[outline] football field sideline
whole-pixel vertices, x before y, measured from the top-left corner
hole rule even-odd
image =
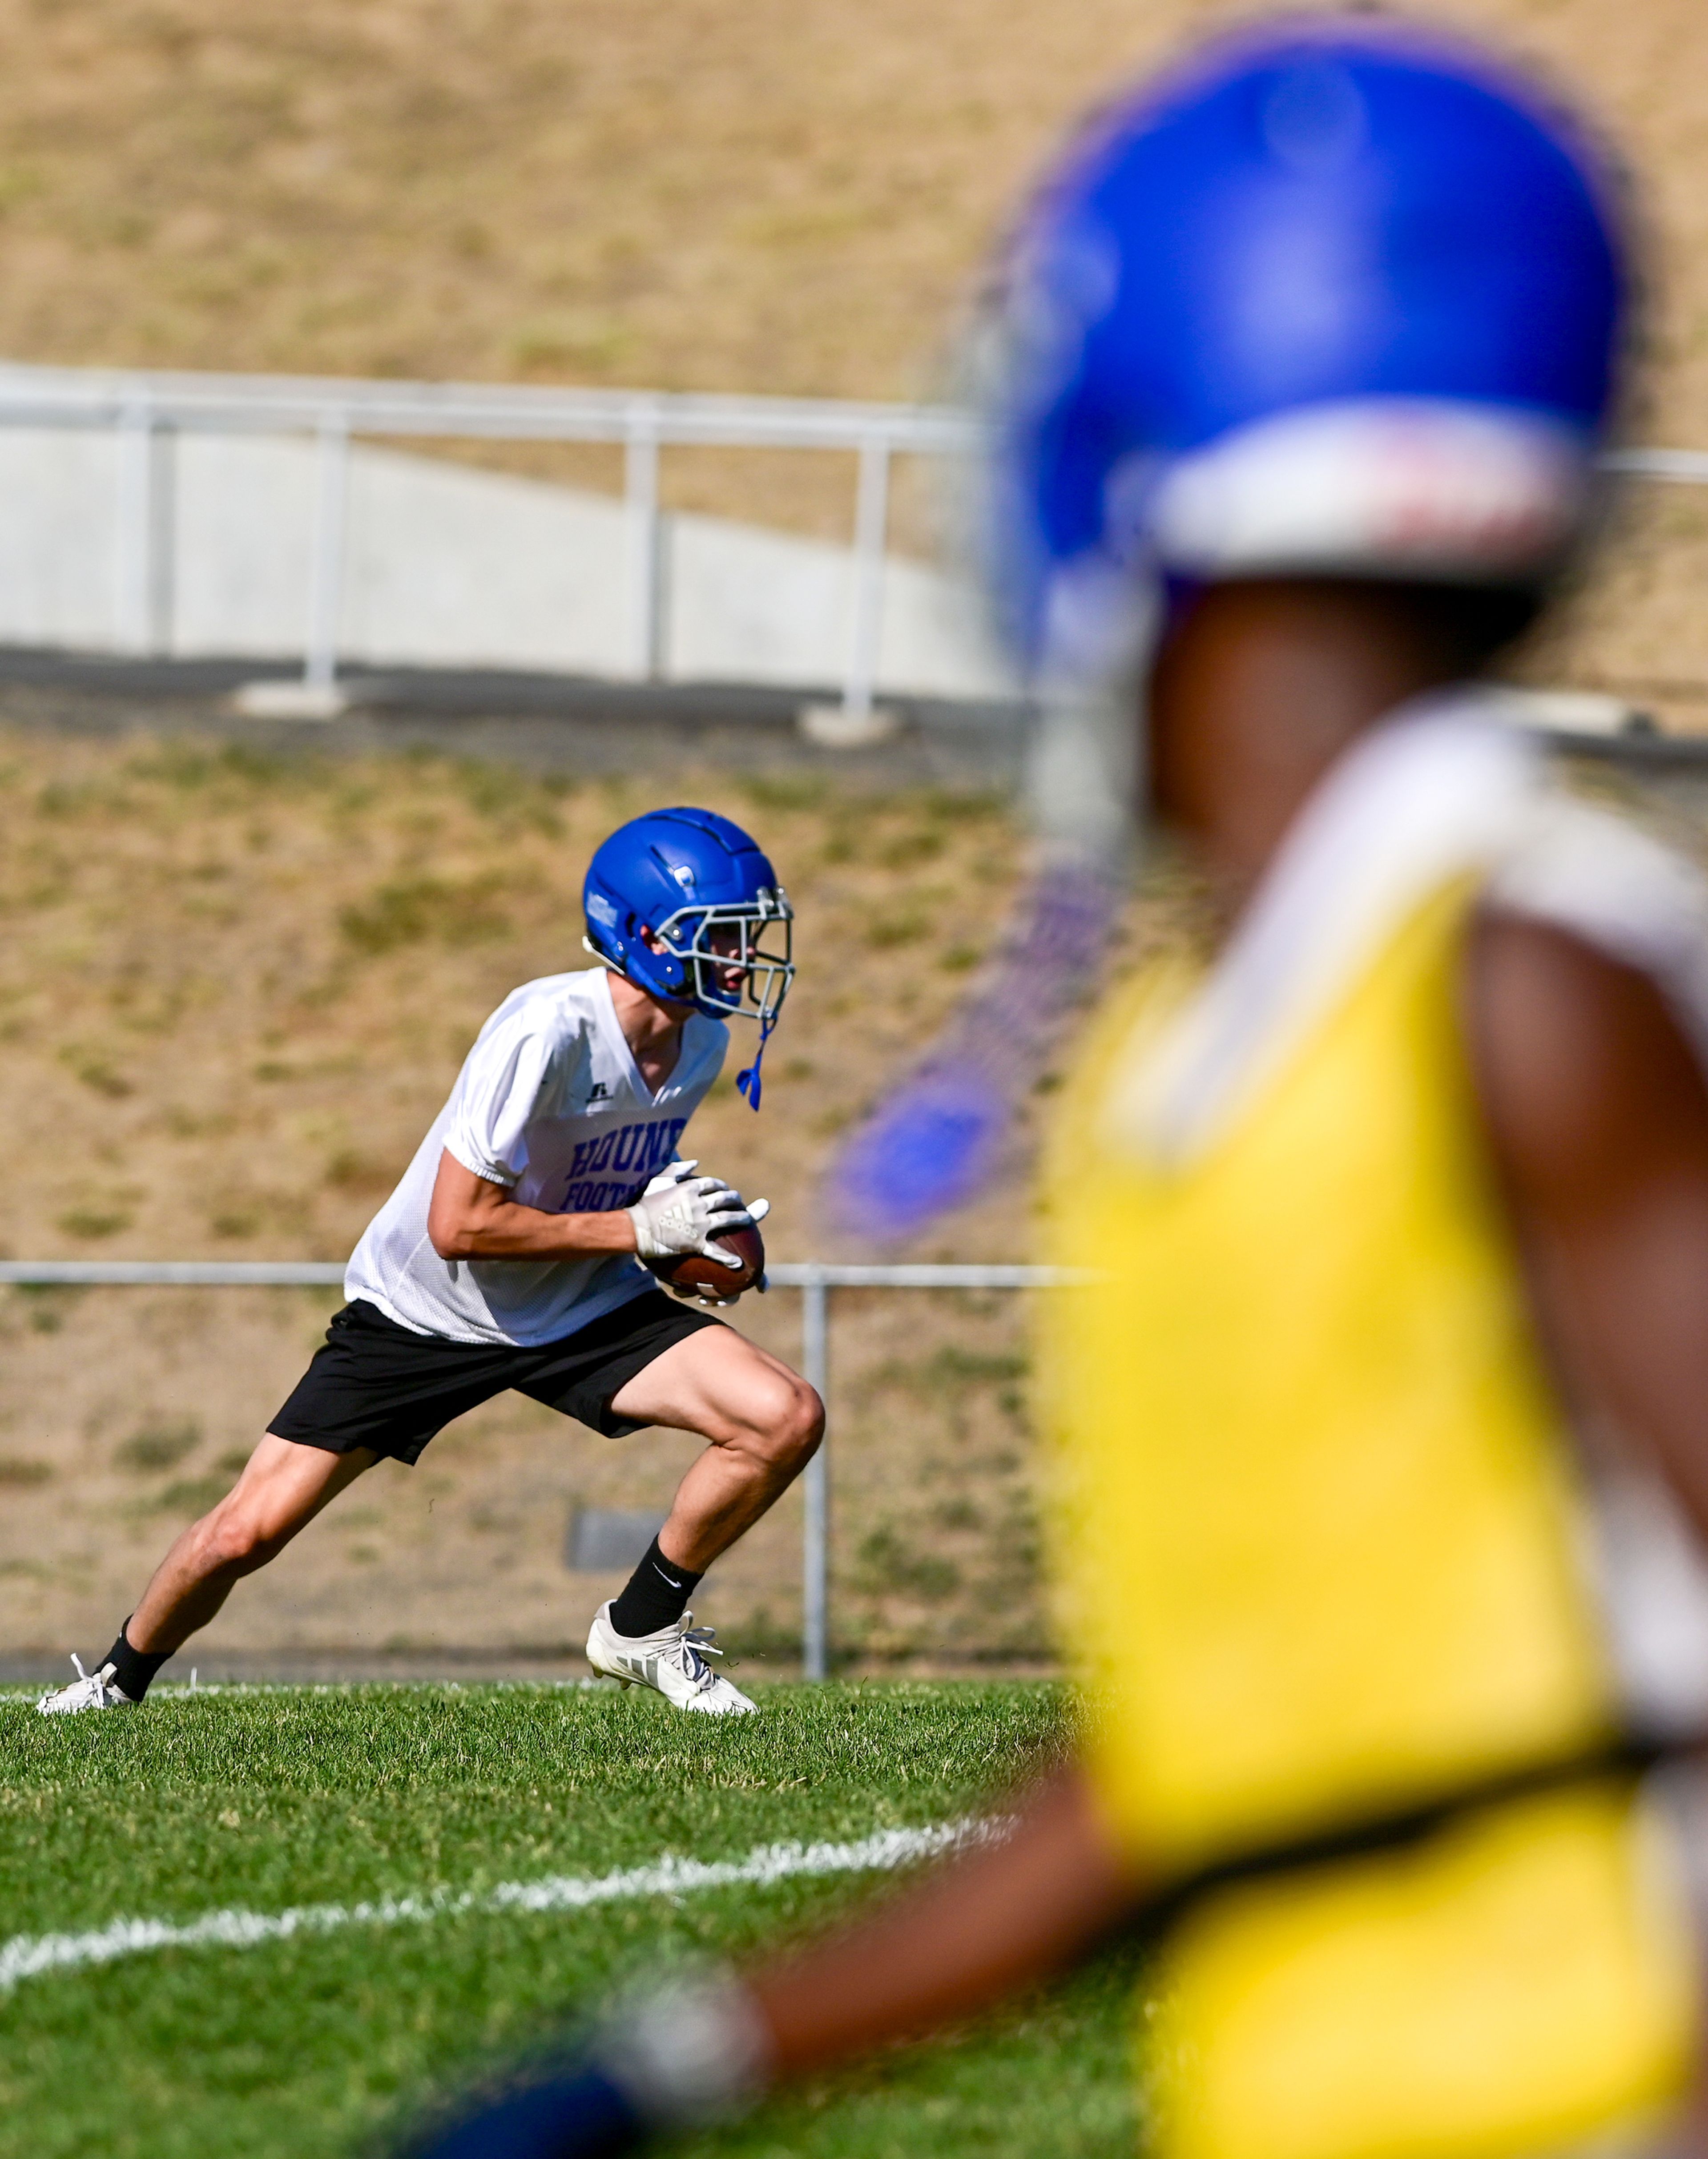
[[[761,1715],[727,1720],[678,1716],[655,1696],[544,1685],[291,1685],[167,1690],[138,1712],[43,1719],[23,1690],[0,1696],[0,2159],[352,2159],[430,2096],[551,2038],[644,1975],[710,1960],[746,1962],[847,1916],[935,1856],[1002,1831],[1017,1788],[1058,1762],[1074,1731],[1071,1700],[1051,1682],[912,1681],[753,1685]],[[694,2141],[695,2159],[876,2159],[928,2148],[936,2159],[1107,2159],[1136,2135],[1131,2062],[1142,1946],[1129,1945],[1077,1976],[943,2040],[810,2084]]]
[[[0,1944],[0,1993],[9,1992],[27,1978],[168,1948],[212,1946],[244,1948],[355,1926],[380,1927],[474,1913],[569,1912],[598,1904],[743,1885],[765,1886],[794,1877],[889,1871],[1000,1835],[1002,1820],[971,1818],[925,1828],[886,1830],[855,1842],[779,1842],[758,1846],[736,1861],[701,1861],[667,1853],[651,1864],[593,1877],[560,1876],[499,1884],[489,1890],[299,1906],[272,1915],[231,1907],[183,1923],[129,1917],[83,1932],[17,1936]]]

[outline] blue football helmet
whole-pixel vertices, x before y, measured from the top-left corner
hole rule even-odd
[[[1538,589],[1558,572],[1589,523],[1597,497],[1593,468],[1610,421],[1630,282],[1611,173],[1576,129],[1484,53],[1416,29],[1349,23],[1342,16],[1221,39],[1156,85],[1118,102],[1069,153],[1022,218],[1001,282],[989,567],[1007,642],[1041,686],[1095,686],[1141,664],[1168,582],[1301,572]]]
[[[759,1053],[737,1083],[757,1110],[759,1100],[758,1064],[796,970],[792,955],[793,908],[769,859],[749,836],[730,821],[705,809],[679,807],[649,812],[620,826],[601,844],[589,864],[583,890],[587,948],[614,970],[655,996],[690,1004],[707,1017],[750,1017],[760,1026]],[[649,931],[665,948],[656,950],[645,939]]]
[[[1630,286],[1613,182],[1578,130],[1486,54],[1431,34],[1339,17],[1286,23],[1216,39],[1154,85],[1118,98],[1066,153],[1023,211],[997,281],[986,396],[994,444],[978,538],[1005,643],[1038,691],[1046,724],[1033,785],[1046,860],[987,978],[831,1165],[831,1207],[867,1234],[912,1235],[986,1183],[1005,1157],[1004,1135],[1079,993],[1098,981],[1120,898],[1128,795],[1107,752],[1133,742],[1136,695],[1173,597],[1212,579],[1303,573],[1537,591],[1565,564],[1597,510],[1596,459],[1612,422]]]

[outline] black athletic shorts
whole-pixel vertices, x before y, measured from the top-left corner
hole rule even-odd
[[[282,1438],[341,1453],[364,1447],[412,1465],[432,1437],[450,1421],[510,1388],[612,1437],[642,1430],[642,1423],[613,1415],[609,1404],[625,1383],[675,1343],[720,1321],[659,1291],[648,1290],[568,1336],[536,1348],[466,1344],[405,1328],[366,1300],[356,1299],[335,1313],[308,1370],[267,1430]]]

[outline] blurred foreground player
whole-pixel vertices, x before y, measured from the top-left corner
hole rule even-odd
[[[769,861],[746,832],[712,812],[674,808],[631,820],[596,852],[583,889],[587,947],[600,966],[522,985],[490,1017],[403,1180],[358,1244],[327,1339],[229,1495],[174,1542],[101,1666],[39,1703],[44,1715],[135,1706],[163,1663],[218,1613],[237,1580],[267,1563],[339,1493],[387,1455],[411,1466],[445,1423],[510,1387],[613,1437],[658,1423],[697,1433],[710,1443],[681,1483],[668,1519],[623,1592],[594,1615],[587,1655],[600,1675],[659,1691],[680,1709],[701,1714],[748,1713],[754,1704],[708,1665],[712,1629],[692,1628],[687,1601],[704,1571],[774,1502],[815,1448],[822,1407],[805,1381],[702,1309],[671,1302],[644,1266],[699,1256],[731,1271],[732,1291],[703,1302],[735,1302],[747,1269],[723,1240],[752,1230],[766,1211],[678,1154],[684,1129],[722,1067],[731,1016],[758,1023],[759,1052],[738,1082],[757,1109],[762,1052],[793,975],[789,903]]]
[[[1692,878],[1646,843],[1557,796],[1477,675],[1527,620],[1588,529],[1623,323],[1625,273],[1606,179],[1574,132],[1475,55],[1345,22],[1220,46],[1104,122],[1058,173],[1023,231],[1007,308],[1017,359],[1005,427],[1011,619],[1050,695],[1141,694],[1155,807],[1193,850],[1222,904],[1216,950],[1153,970],[1105,1011],[1063,1123],[1051,1192],[1054,1254],[1097,1278],[1048,1307],[1048,1406],[1059,1438],[1058,1575],[1089,1701],[1079,1761],[1026,1803],[1014,1827],[850,1930],[766,1968],[630,2001],[560,2068],[437,2135],[437,2159],[612,2151],[748,2101],[769,2085],[969,2013],[1128,1924],[1150,1928],[1158,1952],[1143,2052],[1150,2141],[1164,2159],[1439,2159],[1685,2143],[1701,1994],[1690,1865],[1708,1853],[1685,1743],[1708,1711],[1708,1645],[1692,1530],[1708,1521],[1708,1005],[1701,901]]]

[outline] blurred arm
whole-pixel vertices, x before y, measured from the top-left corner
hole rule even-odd
[[[912,2037],[974,2013],[1065,1965],[1131,1912],[1141,1891],[1136,1872],[1115,1850],[1082,1773],[1070,1768],[1038,1789],[1003,1841],[950,1861],[867,1918],[748,1978],[773,2043],[774,2072],[783,2079],[807,2074],[890,2041]]]
[[[1560,930],[1530,918],[1492,914],[1478,924],[1471,947],[1468,987],[1470,1033],[1478,1085],[1496,1158],[1528,1265],[1538,1319],[1566,1392],[1654,1455],[1703,1535],[1708,1538],[1708,1090],[1697,1060],[1654,983]]]

